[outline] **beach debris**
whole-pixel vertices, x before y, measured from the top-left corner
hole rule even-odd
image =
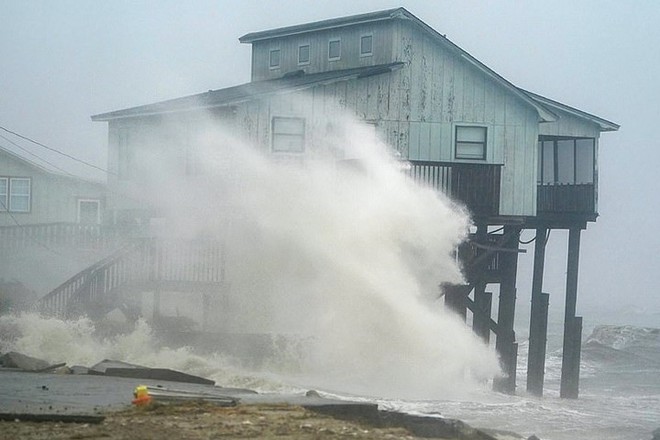
[[[9,352],[0,357],[0,364],[6,368],[16,368],[24,371],[39,372],[46,372],[66,364],[60,364],[52,365],[47,361],[16,352]]]
[[[119,361],[106,359],[98,363],[90,368],[89,374],[102,374],[107,376],[120,377],[150,380],[162,380],[176,382],[207,385],[214,385],[215,381],[174,370],[163,368],[151,368]]]
[[[149,394],[148,387],[144,385],[140,385],[135,388],[134,393],[134,399],[132,400],[132,404],[139,406],[145,405],[151,403],[152,398]]]
[[[33,413],[0,413],[0,421],[12,421],[17,422],[21,421],[32,422],[51,422],[76,423],[97,424],[102,422],[105,418],[104,416],[94,415],[66,414],[55,414]]]
[[[140,385],[135,388],[132,403],[137,406],[146,405],[152,402],[165,403],[176,403],[190,401],[202,401],[225,407],[235,406],[240,402],[240,398],[209,392],[204,392],[184,390],[160,387],[149,387],[145,385]]]

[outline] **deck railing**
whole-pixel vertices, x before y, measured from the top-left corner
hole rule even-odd
[[[126,247],[75,275],[41,299],[36,306],[41,313],[65,318],[73,311],[83,310],[89,305],[103,305],[114,300],[115,296],[122,288],[135,286],[139,289],[158,289],[162,288],[183,289],[189,291],[201,291],[220,284],[224,282],[224,250],[220,242],[207,240],[196,241],[141,239]]]
[[[501,165],[421,161],[410,161],[410,176],[416,181],[443,192],[453,199],[465,204],[472,214],[476,216],[488,216],[499,215]]]
[[[548,214],[568,214],[595,215],[595,184],[547,184],[547,185],[537,185],[537,211],[539,215]]]
[[[121,235],[119,229],[100,225],[58,222],[54,223],[0,226],[0,252],[12,252],[18,249],[43,246],[68,246],[95,249],[102,249],[115,242]]]

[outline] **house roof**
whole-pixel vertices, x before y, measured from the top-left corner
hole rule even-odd
[[[293,72],[277,79],[251,82],[236,86],[216,90],[160,102],[91,116],[92,121],[107,121],[120,118],[136,117],[228,106],[269,94],[282,93],[306,89],[321,84],[326,84],[377,75],[393,71],[403,67],[403,63],[397,62],[387,64],[324,72],[312,74],[306,74],[302,71]]]
[[[390,20],[408,20],[428,34],[438,42],[474,66],[495,81],[503,86],[519,98],[536,109],[542,122],[551,122],[556,120],[557,116],[548,109],[519,89],[514,85],[485,65],[441,34],[425,23],[403,7],[332,19],[263,31],[250,33],[239,38],[240,43],[252,43],[258,41],[323,30]]]
[[[599,130],[603,132],[606,131],[617,131],[620,127],[620,125],[599,117],[567,105],[550,99],[540,95],[521,89],[519,89],[532,98],[545,106],[558,110],[566,112],[577,117],[589,120],[599,126]]]
[[[391,9],[362,14],[330,19],[304,24],[285,27],[268,30],[249,33],[239,38],[240,43],[251,43],[262,40],[287,36],[328,29],[332,29],[345,26],[369,23],[386,20],[390,20],[398,16],[407,14],[413,16],[405,9],[400,7]]]
[[[0,155],[6,155],[13,159],[22,163],[38,172],[45,173],[56,177],[77,180],[92,184],[103,185],[103,183],[83,178],[69,173],[44,160],[43,164],[39,163],[0,145]]]

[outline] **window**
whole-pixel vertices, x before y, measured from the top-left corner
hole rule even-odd
[[[269,63],[269,68],[271,69],[275,69],[280,67],[280,49],[272,49],[270,50]]]
[[[118,167],[117,172],[119,180],[127,180],[131,177],[132,163],[132,153],[129,144],[129,136],[128,129],[122,127],[118,132],[117,146],[118,156]]]
[[[594,184],[594,170],[595,140],[591,138],[556,138],[544,137],[538,143],[539,151],[538,184]]]
[[[4,177],[0,179],[0,211],[19,212],[30,212],[31,202],[31,182],[30,178]]]
[[[305,65],[310,63],[310,44],[305,44],[307,45],[303,45],[299,46],[298,51],[298,64],[301,65]]]
[[[360,56],[368,56],[372,55],[372,49],[373,39],[372,35],[362,35],[360,41]]]
[[[78,223],[85,224],[100,224],[100,201],[97,199],[78,199]]]
[[[8,192],[9,182],[8,178],[0,178],[0,211],[7,211],[8,209]]]
[[[455,158],[459,159],[482,160],[486,160],[486,151],[487,127],[472,126],[456,126],[455,139]]]
[[[272,148],[273,152],[291,152],[298,153],[304,151],[305,122],[303,118],[287,117],[273,117],[272,124]]]
[[[201,138],[198,132],[197,126],[192,126],[190,123],[185,125],[185,138],[183,147],[185,155],[184,160],[185,174],[188,176],[194,176],[201,175],[203,170],[203,164],[201,150],[200,146]]]
[[[333,60],[339,60],[341,57],[341,40],[339,39],[334,39],[329,41],[328,46],[328,59],[332,61]]]

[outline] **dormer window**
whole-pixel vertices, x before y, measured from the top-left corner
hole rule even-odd
[[[329,41],[328,46],[328,59],[331,61],[339,60],[341,57],[341,40],[339,39],[333,39]]]
[[[373,37],[370,33],[369,35],[365,35],[361,36],[360,41],[360,55],[361,57],[366,56],[371,56],[373,53]]]
[[[298,64],[301,65],[306,65],[310,63],[310,45],[308,44],[303,44],[305,45],[300,45],[298,49]]]
[[[280,67],[280,49],[272,49],[270,50],[269,63],[269,68],[272,69],[276,69]]]

